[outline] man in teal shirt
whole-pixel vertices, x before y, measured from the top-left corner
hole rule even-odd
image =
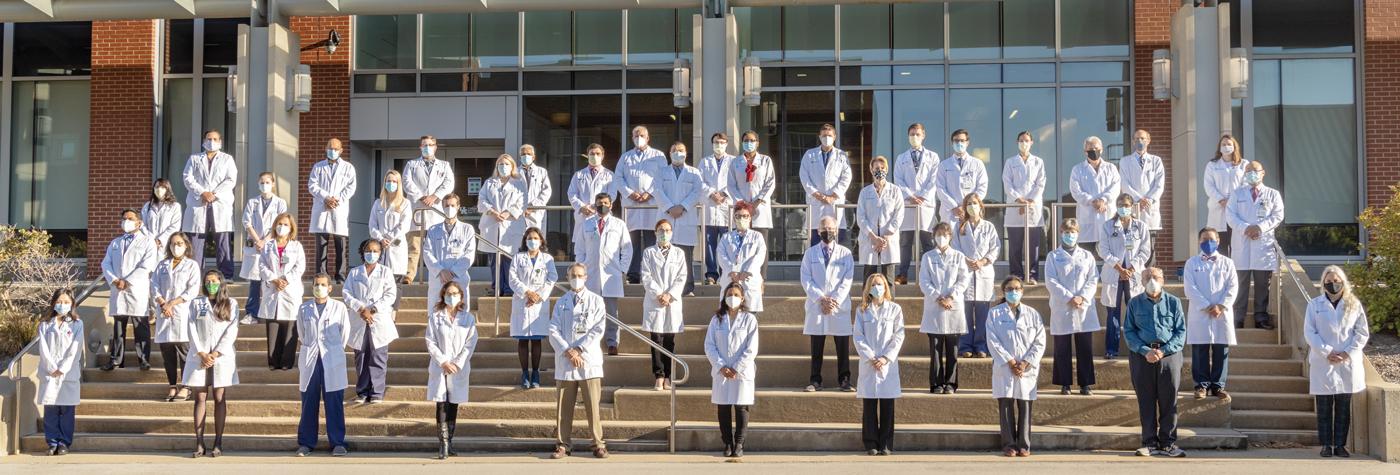
[[[1186,453],[1175,445],[1177,438],[1177,390],[1180,384],[1183,359],[1181,352],[1185,344],[1186,330],[1182,300],[1164,291],[1164,275],[1160,268],[1152,267],[1143,272],[1145,292],[1129,300],[1124,326],[1124,333],[1131,352],[1129,358],[1131,380],[1138,400],[1142,432],[1142,447],[1135,452],[1138,456],[1161,455],[1182,458]]]

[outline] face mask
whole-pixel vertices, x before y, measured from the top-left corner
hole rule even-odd
[[[1061,236],[1061,241],[1065,248],[1070,248],[1076,244],[1078,235],[1077,233],[1063,233]]]
[[[1137,152],[1141,153],[1145,151],[1147,147],[1148,143],[1144,141],[1136,141],[1134,144],[1134,148]]]
[[[538,249],[540,245],[540,240],[536,239],[526,240],[526,245],[527,249],[533,251]]]
[[[435,146],[429,145],[425,145],[420,147],[421,157],[433,157],[435,150]]]
[[[724,155],[727,148],[727,143],[714,143],[712,147],[713,152],[716,157]]]
[[[1324,288],[1327,293],[1335,295],[1341,293],[1343,289],[1340,282],[1324,282]]]
[[[445,297],[445,302],[448,307],[456,307],[461,301],[461,296],[458,294],[452,294]]]
[[[669,244],[671,237],[671,232],[657,232],[656,235],[658,244]]]
[[[735,296],[731,295],[726,297],[725,300],[726,304],[732,309],[739,308],[743,302],[743,298],[739,296]]]
[[[320,299],[324,299],[328,297],[329,293],[329,287],[322,285],[318,285],[313,287],[313,294],[315,298]]]
[[[825,243],[830,244],[834,242],[838,237],[838,233],[834,231],[821,231],[820,236],[821,240]]]
[[[459,207],[455,206],[444,207],[444,211],[448,218],[453,219],[457,219],[459,211]]]
[[[1245,182],[1251,185],[1255,185],[1259,184],[1262,180],[1262,176],[1259,172],[1255,171],[1249,171],[1244,175]]]
[[[1095,149],[1086,151],[1086,155],[1089,160],[1097,160],[1100,158],[1100,154],[1099,150]]]
[[[968,144],[967,142],[953,142],[953,148],[954,152],[958,154],[962,154],[966,153],[967,148]]]
[[[363,259],[366,264],[375,264],[378,262],[380,255],[378,252],[368,252],[364,254]]]
[[[277,225],[276,228],[276,232],[278,236],[287,236],[290,231],[290,227],[286,225]]]
[[[171,251],[172,255],[177,256],[185,256],[187,248],[183,245],[175,245],[171,247]]]
[[[1199,246],[1201,251],[1206,255],[1214,255],[1218,248],[1218,241],[1214,240],[1207,240],[1202,242],[1201,242]]]
[[[883,297],[885,290],[884,285],[878,284],[876,285],[872,285],[869,292],[871,296],[877,299]]]
[[[1229,156],[1233,155],[1234,149],[1233,145],[1222,145],[1219,150],[1222,156]]]
[[[166,194],[166,190],[162,187],[158,187],[153,190],[154,195],[159,199],[164,199]]]
[[[259,183],[259,191],[263,194],[271,194],[273,191],[273,184],[269,183]]]
[[[934,238],[936,246],[940,248],[945,248],[949,245],[951,240],[950,236],[946,235],[938,235]]]
[[[1147,293],[1151,295],[1155,295],[1159,294],[1162,290],[1163,286],[1158,280],[1154,279],[1149,279],[1145,284],[1145,289]]]
[[[819,137],[819,141],[823,147],[831,147],[834,143],[834,136],[828,136],[824,135]]]
[[[980,218],[982,215],[982,211],[980,207],[970,206],[965,209],[967,215],[972,218]]]
[[[640,149],[646,147],[648,143],[648,138],[641,136],[633,136],[633,142],[636,148]]]
[[[682,165],[685,163],[686,155],[684,152],[672,152],[671,157],[672,163],[676,165]]]
[[[499,175],[503,177],[508,177],[512,171],[512,167],[508,164],[500,164],[497,168]]]
[[[338,160],[340,157],[341,151],[332,149],[326,149],[326,155],[327,159],[333,161]]]
[[[588,158],[588,164],[591,166],[600,166],[602,161],[602,155],[590,155],[586,158]]]
[[[908,140],[911,148],[918,149],[922,147],[923,137],[919,135],[909,135]]]
[[[887,172],[884,170],[877,170],[872,173],[873,177],[877,180],[884,180],[887,176]]]
[[[742,150],[746,153],[751,153],[756,151],[758,145],[757,142],[751,141],[743,141],[742,144]]]
[[[611,211],[611,207],[597,202],[594,206],[595,209],[600,216],[608,216]]]
[[[124,233],[129,233],[133,232],[139,228],[136,221],[127,219],[122,221],[121,228]]]
[[[67,303],[56,303],[53,308],[56,314],[61,315],[65,315],[69,313],[72,309],[72,305]]]
[[[221,286],[221,284],[217,282],[205,283],[205,289],[209,295],[216,295]]]
[[[1132,207],[1118,207],[1117,210],[1117,215],[1120,217],[1128,217],[1132,215]]]
[[[747,230],[749,227],[752,218],[736,218],[736,225],[739,230]]]
[[[1030,142],[1017,142],[1018,150],[1022,153],[1027,153],[1030,151],[1032,143]]]
[[[523,154],[520,156],[522,165],[527,166],[531,166],[534,162],[534,156],[529,154]]]
[[[1007,290],[1005,293],[1005,298],[1008,303],[1017,304],[1021,300],[1022,294],[1022,290]]]
[[[397,192],[399,186],[397,182],[385,182],[384,189],[390,193],[393,193]]]
[[[206,151],[216,151],[220,150],[221,146],[221,142],[216,140],[205,139],[202,144],[203,149]]]
[[[570,286],[575,290],[582,290],[586,283],[586,279],[582,277],[573,277],[569,279]]]

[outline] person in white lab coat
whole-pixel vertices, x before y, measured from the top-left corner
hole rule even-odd
[[[615,177],[612,171],[603,166],[604,150],[602,146],[596,143],[592,143],[585,149],[586,166],[574,173],[567,191],[567,197],[574,210],[574,222],[572,234],[572,240],[576,247],[582,242],[584,223],[598,213],[593,204],[596,196],[600,194],[607,194],[611,197],[615,196],[615,189],[613,183]]]
[[[66,455],[74,441],[75,416],[76,406],[80,404],[82,360],[84,352],[84,326],[74,307],[74,297],[71,290],[64,288],[55,291],[50,299],[50,311],[40,320],[36,333],[40,358],[38,376],[39,382],[35,403],[43,407],[43,422],[44,438],[48,447],[48,455]]]
[[[455,189],[455,178],[450,161],[436,158],[437,144],[435,137],[427,134],[420,138],[420,156],[408,162],[404,167],[402,188],[405,195],[412,204],[412,209],[429,208],[444,211],[444,202],[449,194],[453,194]],[[404,283],[412,283],[416,278],[423,249],[423,241],[429,229],[443,222],[444,218],[433,212],[422,212],[411,215],[411,227],[407,234],[408,252],[406,273]],[[427,281],[431,282],[437,280],[437,275],[429,275]],[[436,300],[435,289],[429,293],[430,300]]]
[[[745,310],[743,289],[739,284],[731,282],[724,290],[719,308],[709,321],[704,342],[705,355],[710,362],[712,383],[711,400],[717,407],[721,438],[725,447],[724,456],[734,458],[743,457],[743,445],[750,412],[754,402],[756,363],[759,345],[759,326],[754,315]]]
[[[674,353],[676,335],[684,331],[684,316],[682,300],[689,275],[687,267],[687,256],[673,244],[674,230],[671,223],[663,218],[654,225],[657,244],[644,250],[641,259],[642,285],[644,289],[642,330],[650,333],[651,340],[669,352]],[[653,348],[651,352],[653,374],[655,378],[654,390],[671,389],[672,362],[670,357]]]
[[[435,402],[439,444],[438,460],[457,455],[452,448],[452,440],[455,435],[459,405],[468,402],[470,384],[471,360],[475,353],[478,340],[477,320],[469,310],[462,288],[455,282],[448,282],[442,287],[437,304],[431,312],[424,337],[430,357],[428,364],[427,400]]]
[[[677,142],[671,145],[669,166],[662,167],[656,178],[658,183],[656,195],[659,212],[657,217],[672,223],[672,244],[678,247],[682,253],[684,259],[680,266],[685,270],[683,295],[694,296],[694,280],[691,272],[693,251],[699,240],[699,212],[697,208],[702,202],[704,190],[703,180],[698,169],[686,164],[687,148],[683,142]]]
[[[626,229],[626,222],[611,215],[612,199],[610,193],[601,193],[594,197],[594,208],[597,213],[583,223],[583,236],[575,250],[577,262],[586,266],[589,290],[603,298],[606,314],[619,316],[618,301],[624,294],[624,282],[626,271],[634,259],[630,233]],[[602,343],[607,346],[608,355],[616,355],[620,329],[610,320],[606,322]]]
[[[1050,332],[1055,342],[1052,383],[1061,387],[1060,395],[1068,395],[1077,376],[1081,395],[1092,395],[1091,386],[1096,383],[1093,359],[1093,333],[1101,329],[1094,297],[1098,287],[1099,276],[1092,253],[1075,245],[1081,235],[1081,224],[1075,218],[1064,218],[1060,227],[1060,246],[1046,257],[1045,284],[1050,296]]]
[[[234,277],[231,242],[233,227],[234,190],[238,177],[237,166],[233,157],[221,151],[223,143],[221,133],[216,130],[207,130],[203,136],[202,152],[190,155],[181,176],[187,192],[182,229],[192,240],[195,262],[203,269],[205,240],[214,240],[216,249],[216,268],[222,272],[227,280]]]
[[[141,217],[135,210],[125,209],[120,213],[122,234],[112,240],[107,247],[101,265],[103,276],[111,289],[107,312],[114,322],[109,361],[101,368],[109,372],[115,367],[124,367],[126,326],[128,322],[135,328],[134,338],[141,370],[149,370],[151,329],[148,310],[151,299],[150,276],[159,261],[161,252],[155,245],[153,237],[142,231]]]
[[[260,259],[262,283],[260,318],[267,323],[268,365],[270,370],[289,370],[294,367],[296,350],[296,320],[304,293],[302,278],[306,269],[305,253],[297,235],[295,219],[292,215],[284,213],[277,216],[273,221],[271,237],[265,242]]]
[[[860,229],[859,236],[860,262],[864,264],[864,275],[868,276],[877,272],[885,274],[888,279],[892,281],[895,268],[901,261],[900,246],[900,230],[904,216],[903,192],[899,188],[888,181],[888,161],[886,157],[876,155],[870,162],[869,166],[873,180],[860,191],[856,212],[856,221]],[[838,220],[838,227],[842,223]]]
[[[517,342],[517,350],[521,371],[521,388],[540,388],[540,366],[544,338],[548,335],[550,297],[558,278],[555,262],[549,251],[542,230],[532,227],[525,231],[519,252],[512,261],[510,272],[511,287],[520,291],[512,297],[510,334]]]
[[[1151,142],[1151,135],[1145,129],[1138,129],[1133,136],[1133,153],[1120,159],[1119,164],[1121,191],[1132,198],[1133,214],[1147,225],[1149,242],[1156,242],[1156,232],[1163,228],[1159,202],[1165,191],[1165,169],[1161,158],[1148,152],[1148,147]],[[1149,248],[1146,265],[1155,265],[1155,251]]]
[[[613,184],[623,207],[623,218],[630,233],[633,256],[640,256],[642,250],[655,244],[655,238],[652,226],[658,215],[658,178],[667,161],[665,151],[649,146],[649,130],[644,126],[639,125],[632,128],[631,136],[634,147],[620,155]],[[640,283],[640,259],[630,262],[627,273],[628,283]]]
[[[161,352],[169,389],[165,402],[187,399],[188,389],[181,386],[180,371],[184,366],[188,348],[188,334],[186,330],[190,302],[199,296],[200,270],[193,260],[188,238],[183,233],[177,232],[168,237],[163,259],[152,274],[153,289],[152,314],[155,321],[155,341]]]
[[[350,325],[348,308],[343,302],[330,298],[331,280],[329,275],[322,273],[312,279],[313,298],[300,306],[297,322],[297,334],[300,347],[297,358],[301,399],[301,414],[297,432],[298,456],[303,457],[311,454],[317,444],[320,407],[324,400],[327,437],[334,457],[348,455],[348,448],[345,441],[344,390],[348,385],[345,352]]]
[[[370,239],[362,242],[358,250],[364,264],[352,269],[342,289],[345,304],[352,313],[347,343],[354,351],[357,378],[355,386],[357,402],[371,404],[381,403],[385,393],[389,345],[399,336],[396,324],[397,285],[389,268],[383,264],[383,248],[379,241]]]
[[[972,284],[973,276],[969,269],[966,256],[951,246],[952,240],[952,226],[944,222],[936,224],[933,230],[934,246],[920,258],[918,284],[924,296],[922,319],[919,331],[927,335],[930,347],[929,387],[932,394],[954,394],[959,386],[957,369],[959,336],[967,333],[968,327],[965,315],[968,310],[964,303],[967,291]]]
[[[822,241],[805,251],[800,269],[800,280],[807,299],[804,308],[805,315],[803,333],[809,337],[811,352],[811,366],[809,383],[804,390],[809,393],[822,389],[822,370],[825,342],[828,335],[832,337],[836,355],[837,381],[843,392],[854,392],[850,379],[850,338],[852,330],[850,290],[853,282],[854,260],[850,249],[838,243],[837,220],[830,215],[820,219],[819,236]]]
[[[894,401],[901,396],[901,389],[898,357],[905,338],[905,327],[902,307],[894,302],[894,291],[885,275],[876,273],[867,277],[862,295],[862,302],[855,312],[853,335],[853,342],[860,359],[860,369],[856,395],[863,402],[862,439],[868,455],[891,455],[893,451],[895,413]]]
[[[734,281],[740,282],[745,290],[745,299],[748,309],[756,314],[763,311],[764,266],[767,260],[767,245],[763,235],[750,227],[754,217],[755,206],[744,200],[734,206],[732,220],[735,226],[732,232],[722,240],[719,252],[721,275],[720,285],[725,286]]]
[[[981,197],[974,193],[968,193],[958,214],[963,217],[952,223],[952,246],[964,255],[966,265],[971,273],[965,297],[964,308],[966,330],[960,338],[958,344],[960,356],[966,358],[988,358],[989,352],[986,341],[986,320],[994,294],[995,276],[994,263],[1000,255],[1000,240],[994,224],[985,218],[985,211]]]
[[[1127,192],[1118,195],[1115,205],[1115,218],[1104,225],[1103,238],[1097,244],[1097,252],[1103,264],[1099,274],[1103,287],[1101,302],[1108,311],[1106,330],[1106,359],[1114,359],[1119,355],[1121,329],[1124,315],[1123,311],[1128,305],[1129,299],[1143,292],[1144,280],[1141,273],[1149,266],[1152,244],[1149,225],[1137,215],[1143,211],[1137,199]]]
[[[547,206],[553,194],[549,171],[539,163],[534,146],[530,144],[522,144],[518,151],[519,165],[517,186],[521,189],[524,199],[525,210],[523,229],[534,227],[540,229],[546,229],[545,224],[547,213],[544,209],[532,210],[527,208]]]
[[[569,290],[557,302],[552,312],[549,325],[549,339],[555,355],[555,377],[557,389],[556,446],[550,458],[561,459],[572,454],[572,434],[574,410],[579,390],[583,391],[592,443],[592,454],[597,458],[608,458],[608,453],[602,434],[599,406],[604,365],[599,343],[604,333],[604,300],[587,288],[588,272],[585,264],[577,263],[568,269]]]
[[[1235,327],[1232,323],[1233,306],[1238,292],[1238,278],[1234,263],[1230,258],[1219,253],[1219,232],[1213,228],[1205,227],[1197,234],[1201,253],[1188,258],[1183,269],[1183,291],[1188,301],[1187,326],[1187,344],[1191,346],[1192,356],[1191,364],[1195,399],[1202,399],[1209,394],[1227,402],[1232,398],[1225,389],[1227,361],[1230,346],[1236,345]]]
[[[312,199],[310,230],[316,237],[316,272],[329,273],[337,285],[344,282],[348,267],[348,248],[350,201],[356,190],[356,175],[354,166],[342,157],[342,144],[338,138],[330,138],[325,149],[325,159],[314,164],[308,176],[307,190]],[[336,267],[329,267],[328,246],[335,245]]]
[[[1351,404],[1353,395],[1366,389],[1363,349],[1370,337],[1368,320],[1366,314],[1347,277],[1340,267],[1333,265],[1326,268],[1322,274],[1323,293],[1309,302],[1304,319],[1304,336],[1309,346],[1308,359],[1310,386],[1309,391],[1316,399],[1318,440],[1322,446],[1321,457],[1351,457],[1346,447],[1351,419]]]
[[[1220,253],[1229,255],[1233,249],[1231,234],[1228,229],[1227,209],[1231,195],[1235,190],[1244,185],[1244,177],[1247,166],[1250,162],[1242,157],[1241,149],[1233,136],[1226,134],[1220,138],[1215,156],[1206,164],[1202,187],[1206,196],[1207,216],[1206,226],[1216,229],[1220,234]]]
[[[758,152],[759,136],[755,131],[749,130],[741,135],[741,154],[731,161],[729,187],[729,195],[735,200],[735,204],[742,202],[751,205],[750,211],[752,222],[750,228],[761,234],[766,247],[770,231],[774,225],[774,215],[771,207],[773,195],[777,186],[773,159],[767,155]],[[751,311],[756,304],[750,293],[747,299]],[[766,274],[767,265],[766,258],[761,266],[762,273]],[[719,285],[725,285],[722,277]],[[721,271],[721,278],[725,273]]]
[[[1044,324],[1040,315],[1032,306],[1022,304],[1024,283],[1018,278],[1011,275],[1000,284],[1004,297],[1001,303],[992,309],[988,322],[988,341],[992,354],[992,396],[997,399],[1003,455],[1025,457],[1030,455],[1031,410],[1033,401],[1037,398],[1038,375],[1046,344]]]
[[[482,184],[478,194],[477,211],[482,215],[479,223],[481,234],[487,242],[500,247],[500,251],[487,247],[485,254],[487,267],[497,276],[490,280],[489,294],[500,296],[514,296],[507,277],[511,264],[511,257],[516,251],[516,243],[520,241],[525,228],[524,211],[525,203],[514,159],[508,154],[502,154],[496,160],[493,175]]]
[[[448,219],[429,228],[423,244],[423,260],[428,272],[427,276],[428,290],[428,310],[434,309],[439,301],[442,287],[445,283],[454,281],[458,283],[464,293],[464,298],[469,308],[471,303],[469,270],[472,266],[475,258],[477,245],[475,228],[470,224],[459,220],[460,198],[454,193],[450,193],[440,202]]]
[[[247,280],[249,289],[242,324],[257,324],[261,314],[263,279],[262,274],[262,251],[273,236],[273,222],[277,216],[288,212],[287,202],[276,195],[276,177],[270,172],[262,172],[258,179],[259,196],[247,199],[241,222],[246,235],[242,252],[243,256],[239,276]]]
[[[946,222],[961,218],[963,198],[969,194],[975,194],[981,199],[985,199],[988,189],[988,179],[984,163],[980,159],[969,154],[970,134],[964,129],[957,129],[950,136],[953,153],[941,161],[938,166],[935,189],[938,197],[940,210],[940,220]]]
[[[1261,162],[1254,161],[1245,166],[1244,185],[1233,191],[1227,209],[1227,220],[1233,233],[1231,256],[1237,267],[1240,290],[1234,305],[1234,323],[1237,328],[1243,328],[1249,305],[1251,282],[1253,290],[1254,327],[1269,330],[1276,329],[1268,312],[1270,301],[1270,283],[1274,272],[1279,266],[1275,231],[1283,223],[1285,215],[1285,202],[1279,191],[1264,184],[1265,170]]]
[[[896,283],[903,285],[908,283],[908,270],[915,260],[912,256],[918,256],[934,248],[932,229],[938,216],[936,185],[939,157],[936,152],[924,148],[925,128],[921,123],[913,123],[908,128],[908,138],[910,149],[900,154],[894,161],[892,181],[901,190],[904,201],[904,216],[900,227],[899,252],[901,256],[909,256],[898,265]],[[916,239],[920,243],[918,248],[913,247]]]
[[[702,220],[704,240],[705,285],[713,285],[718,281],[719,275],[717,256],[717,250],[721,237],[729,228],[734,200],[730,194],[731,164],[734,157],[727,152],[728,138],[723,132],[717,132],[711,136],[712,154],[699,161],[698,168],[702,177],[704,212]]]
[[[143,224],[143,231],[152,236],[158,249],[165,249],[169,237],[173,234],[181,231],[181,223],[183,211],[181,206],[174,196],[170,181],[164,178],[154,180],[152,195],[142,207],[140,213]]]
[[[1113,201],[1120,193],[1121,177],[1116,166],[1103,158],[1103,144],[1100,138],[1091,135],[1084,143],[1085,161],[1075,165],[1071,171],[1070,192],[1076,204],[1075,209],[1077,219],[1082,228],[1077,241],[1081,247],[1093,251],[1091,247],[1101,239],[1105,223],[1113,218]]]
[[[1029,132],[1023,131],[1017,134],[1018,155],[1005,158],[1002,179],[1006,203],[1020,204],[1025,207],[1006,210],[1004,219],[1009,241],[1008,255],[1010,275],[1021,277],[1026,285],[1036,285],[1041,276],[1039,258],[1045,234],[1042,211],[1046,179],[1045,161],[1030,152],[1034,142]],[[1024,269],[1027,265],[1026,254],[1029,246],[1030,270]]]
[[[226,388],[238,385],[236,343],[238,335],[237,303],[230,295],[218,270],[211,270],[204,273],[199,295],[188,304],[187,316],[182,322],[190,338],[190,358],[184,362],[184,384],[195,389],[194,419],[196,446],[193,457],[206,456],[204,438],[208,399],[212,396],[214,404],[215,436],[213,445],[206,455],[217,458],[222,453],[221,445],[227,414]]]
[[[370,214],[367,226],[369,237],[379,241],[383,250],[382,261],[399,282],[408,271],[408,253],[407,236],[411,223],[411,203],[406,199],[402,189],[402,176],[397,170],[390,170],[385,173],[380,193],[370,209]]]
[[[837,206],[846,203],[847,191],[853,180],[853,175],[848,154],[834,146],[836,138],[835,127],[828,122],[819,126],[818,137],[819,145],[805,151],[800,161],[799,179],[806,196],[808,223],[819,223],[822,217],[831,216],[836,219],[838,228],[843,231],[842,240],[846,239],[844,233],[845,213]],[[809,246],[816,245],[820,240],[816,226],[812,226]]]

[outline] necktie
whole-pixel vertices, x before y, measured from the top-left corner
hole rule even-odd
[[[831,153],[831,151],[826,151],[824,152],[823,153],[823,165],[824,167],[828,165]]]
[[[1140,169],[1145,168],[1145,159],[1142,155],[1138,154],[1138,160]]]
[[[525,167],[522,174],[524,183],[524,189],[526,197],[526,205],[529,205],[530,190],[531,180],[530,173],[533,167]]]
[[[921,150],[916,149],[912,151],[913,160],[913,164],[916,171],[920,168],[921,162]]]
[[[1252,196],[1252,200],[1257,201],[1259,197],[1259,191],[1257,187],[1251,189]]]
[[[746,158],[747,165],[745,169],[746,177],[746,182],[753,182],[756,169],[753,158]]]
[[[590,177],[596,177],[598,171],[596,167],[589,167]]]
[[[830,257],[831,251],[827,245],[822,247],[824,258],[824,265],[829,265],[830,261]]]
[[[601,235],[604,229],[605,223],[605,219],[600,218],[599,220],[598,218],[598,230],[600,235]]]
[[[679,166],[674,166],[673,168],[675,175],[676,178],[680,178],[679,177],[683,170],[683,168]]]

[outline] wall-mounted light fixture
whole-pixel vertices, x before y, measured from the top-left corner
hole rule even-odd
[[[752,107],[760,105],[762,84],[762,72],[759,60],[756,57],[750,56],[744,60],[743,67],[743,78],[744,82],[743,86],[742,105]]]
[[[1170,50],[1166,49],[1153,50],[1152,75],[1153,97],[1154,100],[1162,101],[1169,100],[1172,94],[1171,87],[1171,55]]]
[[[1228,82],[1232,99],[1241,99],[1248,97],[1249,85],[1249,72],[1250,66],[1248,57],[1244,48],[1231,48],[1228,71]]]
[[[334,54],[340,42],[340,36],[336,30],[332,29],[328,34],[325,45],[325,49],[328,54]]]
[[[691,104],[691,75],[690,62],[685,59],[677,59],[673,66],[673,83],[672,87],[673,97],[673,105],[677,108],[688,108]]]

